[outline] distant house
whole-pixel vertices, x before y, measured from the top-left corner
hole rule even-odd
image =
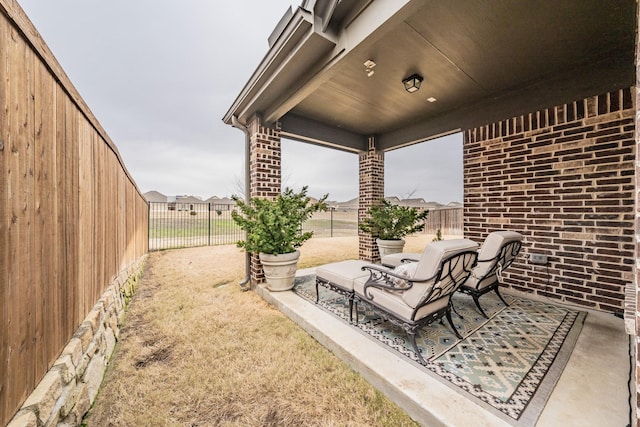
[[[422,198],[412,198],[408,199],[404,199],[400,201],[400,205],[405,206],[412,207],[420,209],[437,209],[442,207],[443,205],[437,202],[431,201],[427,202]]]
[[[149,191],[143,194],[143,195],[148,202],[161,203],[166,203],[167,201],[167,196],[157,191]]]
[[[219,211],[229,211],[235,208],[236,204],[233,200],[227,197],[219,198],[214,196],[207,200],[210,205],[210,210]]]
[[[338,203],[338,209],[342,210],[346,210],[357,209],[359,205],[359,198],[357,197],[348,201]]]
[[[385,200],[393,204],[400,204],[400,200],[398,197],[394,196],[389,196],[385,197]]]
[[[339,202],[335,201],[330,201],[329,200],[325,201],[326,204],[328,209],[335,210],[339,208]]]
[[[150,191],[143,194],[145,198],[150,204],[150,210],[157,211],[166,211],[168,208],[168,200],[167,196],[157,191]]]
[[[187,211],[192,211],[196,210],[196,206],[204,204],[203,200],[197,196],[177,195],[174,200],[168,203],[168,210]]]

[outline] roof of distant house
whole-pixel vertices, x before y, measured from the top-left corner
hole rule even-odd
[[[148,202],[161,203],[166,203],[167,201],[167,196],[157,191],[149,191],[143,194],[143,195]]]
[[[177,203],[204,203],[202,199],[197,197],[198,196],[194,196],[188,195],[190,196],[176,196],[175,201]]]

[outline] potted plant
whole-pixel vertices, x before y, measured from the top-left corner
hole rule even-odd
[[[389,200],[382,199],[380,203],[369,208],[368,213],[368,218],[364,219],[359,225],[361,231],[368,233],[377,238],[377,242],[381,258],[382,257],[389,254],[402,252],[405,242],[403,239],[406,236],[423,230],[425,226],[424,220],[428,215],[428,210],[420,211],[417,208],[404,206],[394,205]]]
[[[326,210],[326,195],[316,202],[312,202],[311,198],[307,197],[307,186],[297,193],[288,188],[274,200],[262,198],[252,198],[247,204],[234,195],[232,198],[239,208],[239,212],[232,212],[232,217],[235,223],[246,232],[246,240],[237,241],[238,246],[244,248],[247,252],[259,254],[260,261],[263,267],[268,289],[272,291],[282,291],[292,289],[300,253],[298,248],[314,234],[310,231],[304,233],[301,225],[317,211]]]

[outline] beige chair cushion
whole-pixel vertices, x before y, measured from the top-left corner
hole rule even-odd
[[[420,279],[424,279],[431,278],[437,271],[443,259],[460,252],[469,251],[477,251],[478,244],[468,239],[454,239],[434,242],[428,245],[422,255],[413,278]],[[419,282],[415,283],[413,288],[403,293],[403,299],[410,307],[415,307],[431,289],[433,285],[433,279],[426,282]]]
[[[401,293],[368,287],[367,294],[373,296],[373,301],[390,313],[406,321],[412,321],[411,316],[413,312],[414,308],[406,304],[402,297]],[[445,307],[448,303],[448,298],[443,298],[425,306],[420,309],[417,314],[415,320],[419,320],[427,315]],[[363,300],[369,300],[364,294],[364,286],[368,278],[359,278],[354,281],[354,290],[356,294],[360,295]]]
[[[422,254],[420,253],[394,253],[396,254],[385,255],[381,260],[382,265],[396,267],[402,264],[402,259],[410,259],[414,261],[419,261]]]
[[[478,262],[465,286],[476,288],[478,279],[483,277],[495,264],[497,260],[493,259],[498,255],[499,251],[502,246],[514,241],[520,241],[524,238],[520,233],[509,231],[497,231],[489,234],[485,240],[479,252],[478,258]],[[487,280],[482,283],[480,289],[484,288],[496,282],[497,278],[494,274],[493,280]],[[489,261],[482,261],[484,260],[491,260]]]
[[[327,264],[316,268],[316,276],[337,286],[348,292],[353,291],[353,284],[354,280],[360,277],[368,278],[369,274],[368,271],[363,271],[361,267],[372,264],[359,260],[348,260]]]

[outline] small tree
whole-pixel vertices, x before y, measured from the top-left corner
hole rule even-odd
[[[243,201],[237,196],[232,197],[240,211],[231,213],[234,222],[241,228],[247,232],[246,240],[237,241],[238,247],[243,247],[248,253],[284,254],[293,252],[312,236],[314,232],[303,232],[302,225],[307,220],[316,212],[327,208],[325,201],[328,195],[313,203],[307,195],[307,188],[305,185],[299,193],[295,193],[292,189],[288,188],[274,200],[259,198],[252,198],[248,204]]]
[[[368,211],[369,217],[365,219],[359,224],[359,228],[363,231],[384,240],[400,240],[406,236],[423,230],[425,226],[424,220],[428,215],[428,210],[420,211],[416,208],[403,206],[394,205],[389,200],[382,199],[380,204],[371,207]]]

